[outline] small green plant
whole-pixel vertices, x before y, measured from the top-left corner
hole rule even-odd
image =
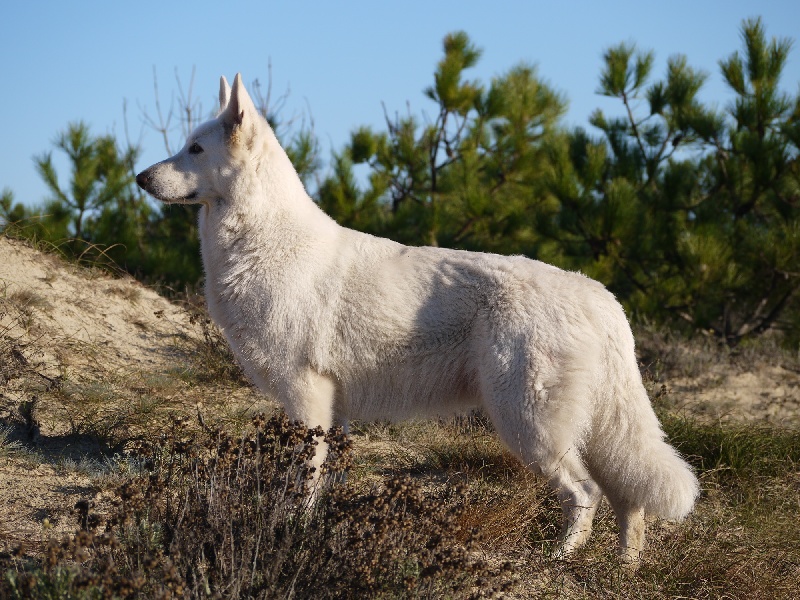
[[[663,413],[661,419],[669,438],[696,467],[703,471],[715,470],[737,476],[775,476],[786,472],[788,466],[800,464],[800,431],[748,424],[701,423],[689,418]]]
[[[17,440],[13,439],[13,428],[9,426],[2,426],[0,429],[0,458],[8,456],[13,453],[17,453],[24,450],[23,445]]]

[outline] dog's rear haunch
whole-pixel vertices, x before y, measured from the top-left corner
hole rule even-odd
[[[291,418],[324,428],[353,419],[396,419],[424,415],[440,415],[478,407],[487,413],[504,443],[529,468],[547,477],[563,506],[563,531],[557,554],[563,556],[585,542],[603,495],[607,497],[619,522],[621,554],[635,561],[644,545],[645,515],[680,520],[692,510],[699,486],[689,467],[666,441],[638,373],[631,330],[619,303],[603,286],[583,276],[528,259],[424,247],[410,247],[338,226],[312,201],[267,122],[258,113],[237,74],[232,88],[221,78],[219,115],[192,132],[180,153],[139,173],[137,183],[162,202],[201,203],[199,226],[209,309],[248,376],[265,392],[280,400]],[[323,461],[324,448],[314,461]]]

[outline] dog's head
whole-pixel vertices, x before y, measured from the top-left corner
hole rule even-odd
[[[136,180],[140,187],[159,200],[170,203],[209,203],[215,200],[232,198],[237,186],[243,185],[243,175],[253,167],[253,159],[263,152],[270,137],[269,127],[256,108],[242,83],[241,74],[237,74],[231,87],[223,76],[220,81],[220,111],[217,117],[199,126],[191,133],[182,149],[172,157],[156,164],[138,174]]]

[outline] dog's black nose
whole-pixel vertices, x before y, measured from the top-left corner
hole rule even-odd
[[[147,190],[147,187],[150,181],[150,176],[147,171],[143,171],[136,176],[136,182],[141,189]]]

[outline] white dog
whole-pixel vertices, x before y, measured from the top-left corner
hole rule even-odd
[[[423,415],[438,415],[479,407],[487,413],[504,443],[526,466],[548,478],[559,497],[565,515],[558,555],[565,555],[585,542],[603,494],[608,498],[621,528],[620,543],[622,556],[636,560],[644,544],[645,514],[680,520],[692,510],[699,486],[689,467],[667,443],[644,389],[634,353],[634,340],[622,308],[604,286],[583,276],[528,259],[425,247],[409,247],[339,226],[313,203],[267,122],[258,113],[238,74],[232,88],[221,78],[219,116],[196,129],[178,154],[139,173],[137,183],[164,203],[202,203],[199,220],[208,307],[248,376],[266,393],[280,400],[290,417],[325,429],[348,420],[399,419]]]

